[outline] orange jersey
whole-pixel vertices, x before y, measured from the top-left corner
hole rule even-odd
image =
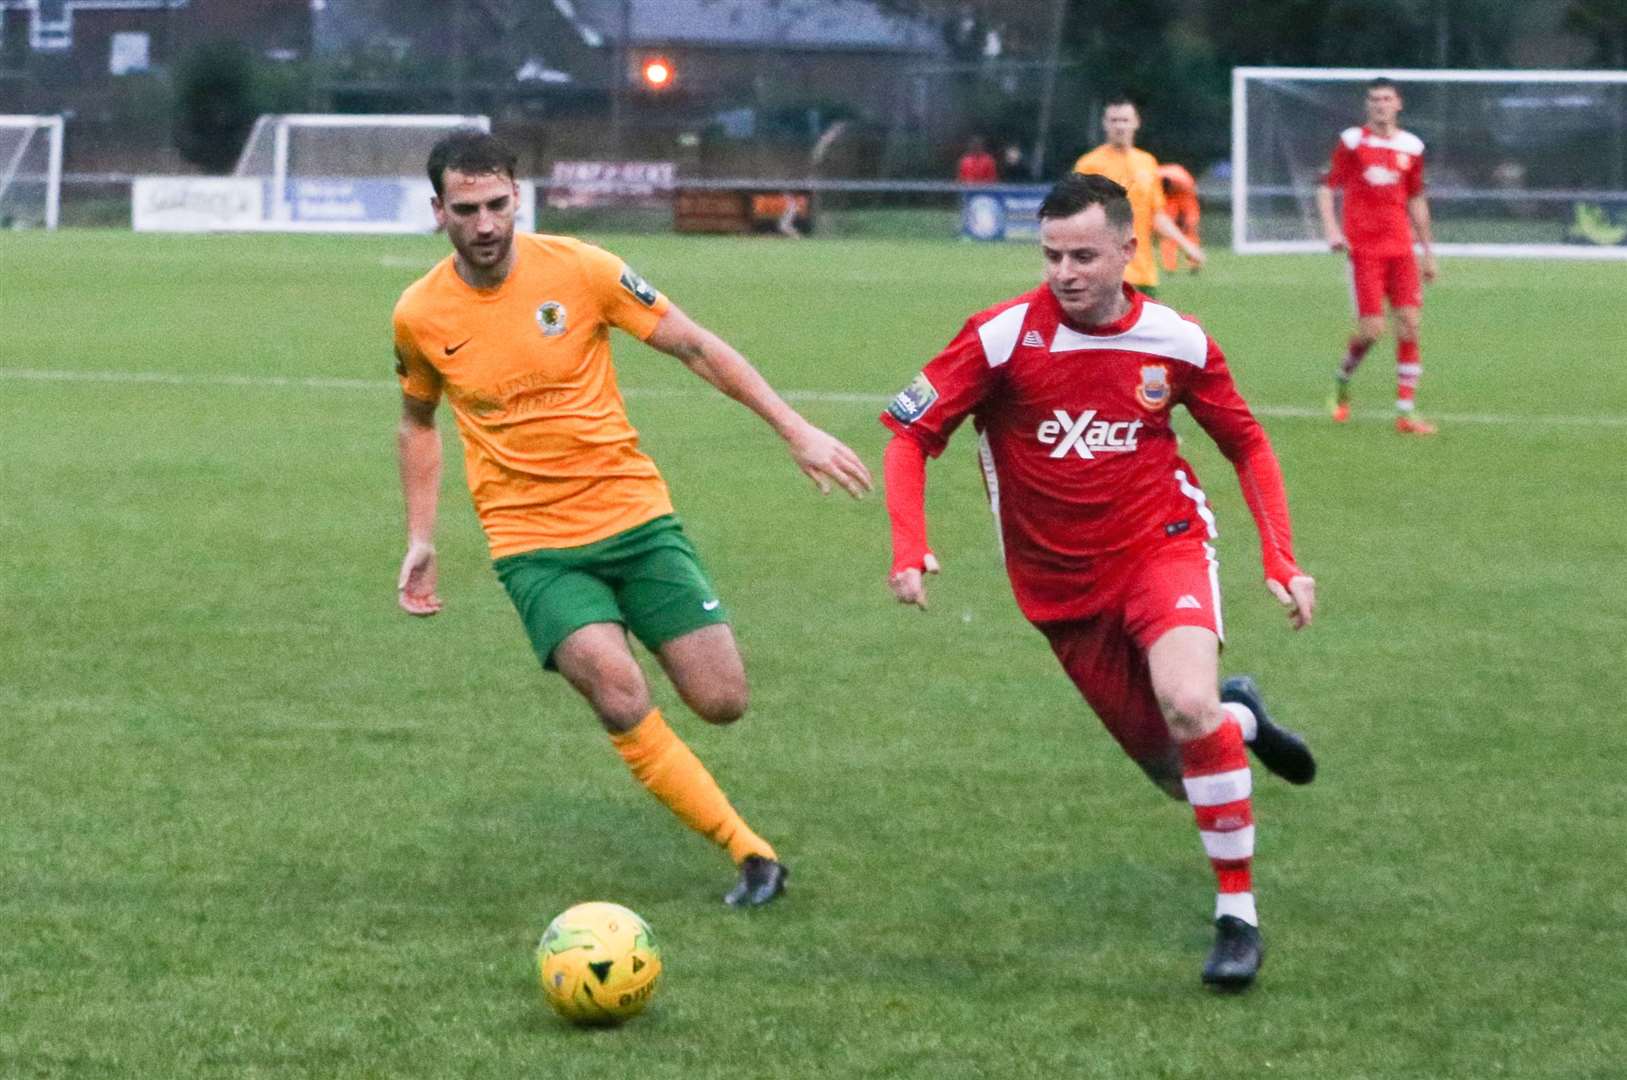
[[[1073,172],[1103,175],[1125,187],[1133,213],[1137,250],[1125,273],[1125,282],[1137,286],[1155,286],[1159,281],[1153,246],[1153,218],[1165,209],[1165,199],[1156,158],[1148,152],[1138,149],[1121,150],[1108,144],[1103,144],[1077,159]]]
[[[1188,238],[1197,243],[1197,224],[1201,215],[1201,207],[1198,199],[1196,182],[1188,170],[1179,164],[1166,162],[1159,165],[1158,172],[1165,189],[1165,212]],[[1163,246],[1167,249],[1174,249],[1174,241],[1161,237]],[[1165,262],[1166,268],[1173,268],[1167,256]]]
[[[1201,205],[1195,192],[1177,191],[1166,196],[1165,212],[1176,224],[1181,231],[1190,237],[1194,235],[1197,222],[1201,216]]]
[[[1166,188],[1166,194],[1181,193],[1196,194],[1196,181],[1185,167],[1177,163],[1166,162],[1160,164],[1157,171]]]
[[[611,253],[581,241],[561,236],[515,234],[514,263],[506,280],[497,288],[477,290],[460,279],[450,255],[404,291],[393,312],[397,370],[404,394],[430,403],[448,398],[465,447],[465,475],[494,559],[540,548],[574,547],[598,541],[672,511],[669,492],[653,461],[641,452],[616,381],[609,338],[612,325],[646,340],[671,304]]]

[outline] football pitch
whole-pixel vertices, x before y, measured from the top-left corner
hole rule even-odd
[[[414,621],[394,606],[402,538],[389,315],[398,292],[444,252],[439,238],[188,237],[68,231],[0,236],[0,1077],[706,1077],[1609,1078],[1627,1070],[1627,791],[1622,713],[1626,699],[1627,265],[1448,260],[1426,303],[1421,404],[1443,433],[1407,442],[1389,429],[1394,358],[1381,342],[1355,380],[1356,421],[1336,429],[1321,411],[1350,317],[1342,267],[1333,257],[1215,258],[1203,275],[1169,280],[1164,299],[1203,318],[1272,436],[1287,479],[1301,562],[1321,583],[1318,624],[1295,636],[1261,585],[1256,537],[1229,466],[1190,420],[1185,445],[1218,514],[1230,671],[1256,673],[1281,719],[1310,736],[1323,772],[1304,790],[1256,772],[1257,887],[1268,951],[1259,986],[1230,999],[1200,989],[1214,885],[1187,809],[1162,797],[1118,751],[1016,611],[1002,572],[968,430],[929,471],[929,533],[944,565],[927,614],[891,602],[884,504],[814,493],[765,426],[667,358],[620,336],[615,347],[630,412],[734,615],[753,683],[753,710],[733,729],[706,728],[654,680],[669,718],[795,872],[783,902],[745,914],[721,906],[733,869],[632,782],[581,700],[537,666],[485,556],[449,415],[439,544],[443,614]],[[1036,249],[919,241],[686,239],[595,235],[692,314],[739,346],[806,416],[854,446],[879,476],[884,403],[977,310],[1038,282]],[[665,953],[665,977],[647,1013],[618,1031],[570,1029],[540,1004],[531,949],[553,914],[589,898],[619,901],[648,918]]]

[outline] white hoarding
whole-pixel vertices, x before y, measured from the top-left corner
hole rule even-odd
[[[263,217],[263,185],[259,180],[221,177],[136,177],[132,187],[132,227],[137,231],[196,232],[256,228]]]

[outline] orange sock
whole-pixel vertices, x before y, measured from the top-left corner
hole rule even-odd
[[[654,709],[630,731],[611,737],[612,744],[640,783],[671,810],[687,826],[728,850],[730,856],[738,865],[750,854],[778,860],[773,848],[747,826],[703,764],[665,722],[659,709]]]

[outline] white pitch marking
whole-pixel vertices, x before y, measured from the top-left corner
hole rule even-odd
[[[0,367],[0,380],[27,382],[78,382],[183,386],[225,386],[246,388],[387,391],[399,386],[394,380],[309,376],[196,375],[160,372],[18,368]],[[1606,414],[1590,416],[1532,414],[1528,415],[1429,413],[1429,418],[1447,424],[1506,426],[1543,426],[1627,428],[1627,416]],[[892,397],[891,393],[876,393],[816,390],[786,390],[780,394],[790,401],[863,405],[881,411]],[[709,389],[627,387],[622,392],[632,398],[696,398],[721,402],[729,400]],[[1327,420],[1327,411],[1322,408],[1268,405],[1251,407],[1256,415],[1267,418]],[[1372,410],[1352,413],[1355,420],[1389,421],[1394,413]]]

